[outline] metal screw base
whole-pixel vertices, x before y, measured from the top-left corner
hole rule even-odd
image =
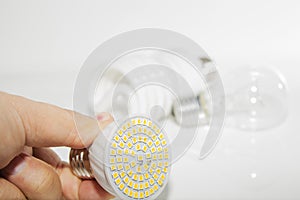
[[[94,178],[90,164],[88,155],[89,153],[87,149],[71,149],[70,152],[69,157],[69,161],[71,168],[72,172],[78,177],[84,179],[92,179]]]

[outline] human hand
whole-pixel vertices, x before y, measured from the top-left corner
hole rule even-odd
[[[73,175],[68,164],[61,161],[59,157],[48,147],[61,146],[66,146],[80,149],[90,145],[101,129],[113,121],[112,117],[106,113],[100,114],[97,121],[91,118],[77,114],[80,118],[80,123],[75,125],[74,112],[43,103],[36,102],[20,97],[0,92],[0,199],[100,199],[109,199],[113,197],[98,185],[95,180],[82,180]],[[81,129],[80,133],[76,130]]]

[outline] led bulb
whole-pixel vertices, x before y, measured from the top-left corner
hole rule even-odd
[[[169,144],[165,133],[158,125],[149,119],[144,117],[134,117],[128,119],[117,127],[113,124],[109,125],[95,140],[88,150],[76,150],[72,149],[70,155],[70,161],[73,173],[82,178],[95,178],[100,185],[108,192],[122,199],[154,199],[160,195],[167,183],[170,170],[170,161],[171,157]]]

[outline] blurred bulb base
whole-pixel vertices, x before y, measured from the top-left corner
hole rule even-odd
[[[94,178],[90,164],[89,159],[89,153],[87,149],[71,149],[70,152],[69,157],[69,161],[71,168],[72,172],[78,177],[84,179],[92,179]]]

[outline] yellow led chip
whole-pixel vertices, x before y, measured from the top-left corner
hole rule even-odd
[[[147,152],[147,148],[148,149],[146,145],[144,145],[142,150],[145,152]]]
[[[121,179],[120,178],[116,178],[118,179],[115,179],[116,184],[119,185],[121,183]]]
[[[118,131],[119,136],[122,136],[123,135],[123,131],[121,130]]]
[[[142,199],[144,198],[144,192],[140,191],[139,194],[139,198]]]
[[[150,175],[151,174],[155,173],[154,172],[154,171],[151,167],[149,170]]]
[[[119,186],[119,189],[122,190],[123,190],[125,186],[122,182]]]
[[[124,163],[127,163],[128,161],[128,157],[124,157],[123,160]]]
[[[134,183],[133,188],[137,190],[138,188],[138,183]]]
[[[131,189],[129,192],[129,196],[132,197],[133,197],[133,191]]]
[[[170,157],[168,156],[170,155],[166,154],[164,155],[165,159],[168,159]]]
[[[114,164],[115,162],[115,158],[110,158],[110,164]]]
[[[136,190],[134,193],[134,198],[138,198],[138,192]]]
[[[139,175],[139,181],[143,181],[144,179],[143,175]]]
[[[146,171],[150,168],[149,167],[147,164],[143,164],[145,165],[143,166]]]
[[[158,174],[161,174],[161,169],[157,168],[156,171]]]
[[[139,161],[143,161],[143,156],[141,155],[139,155],[138,158]]]
[[[155,153],[156,152],[156,148],[154,147],[152,147],[151,150],[152,153]]]
[[[159,154],[158,157],[161,161],[163,158],[163,154]]]
[[[144,186],[145,188],[149,188],[149,182],[147,182],[149,181],[145,182]]]
[[[163,170],[166,174],[168,172],[168,168],[164,168]]]
[[[157,149],[158,152],[162,152],[162,147],[160,145]]]
[[[156,133],[159,134],[160,133],[160,129],[156,129]]]
[[[139,124],[141,124],[141,119],[138,119],[137,122]]]
[[[147,159],[150,159],[151,158],[151,154],[149,153],[147,153],[146,156]]]
[[[110,155],[116,155],[116,152],[113,148],[112,150],[111,148]]]
[[[136,166],[136,162],[134,161],[133,161],[130,163],[131,167],[135,167]]]
[[[133,180],[137,181],[138,179],[138,175],[136,174],[133,175]]]
[[[160,145],[160,141],[158,140],[156,140],[155,143],[156,146]]]
[[[141,150],[141,145],[139,144],[136,145],[136,149],[137,151]]]
[[[165,139],[164,140],[163,139],[161,143],[164,147],[167,143]]]
[[[116,170],[116,165],[111,165],[110,167],[112,171]]]
[[[165,180],[165,175],[163,174],[161,174],[160,178],[161,180]]]
[[[144,175],[145,179],[149,179],[149,177],[150,177],[148,173],[145,173]]]
[[[123,169],[123,165],[121,164],[118,165],[118,170],[119,170]]]
[[[158,166],[161,167],[163,166],[163,163],[162,162],[158,162]]]
[[[143,121],[144,126],[145,125],[147,124],[147,120],[145,118]]]
[[[117,157],[117,161],[118,163],[122,162],[122,157]]]
[[[158,179],[158,175],[155,173],[154,173],[153,177],[156,181]]]
[[[118,135],[117,134],[114,138],[115,141],[118,142],[119,142],[120,139]]]
[[[128,186],[132,188],[133,186],[133,182],[131,181],[129,181]]]
[[[129,138],[133,135],[132,134],[131,132],[127,132],[128,139]]]
[[[124,183],[125,181],[126,185],[129,181],[129,177],[127,175],[124,179]]]
[[[125,147],[124,141],[123,143],[122,140],[119,144],[120,147],[123,148]]]
[[[135,128],[133,129],[132,130],[133,134],[137,134],[135,133],[137,132]]]
[[[144,184],[142,183],[139,184],[139,188],[140,190],[144,189]]]
[[[145,192],[145,197],[149,197],[150,194],[148,190],[146,191]]]
[[[115,173],[114,171],[113,176],[114,179],[118,177],[118,173],[116,171]]]
[[[126,174],[123,170],[120,174],[121,178],[123,178]]]
[[[135,151],[131,150],[130,154],[132,154],[130,155],[134,157],[135,155]]]
[[[138,138],[134,137],[133,136],[132,141],[134,144],[137,143],[137,139]]]
[[[150,185],[153,185],[155,182],[153,178],[152,177],[149,181]]]
[[[151,166],[154,170],[156,167],[156,163],[153,162],[151,165]]]
[[[148,131],[147,135],[150,137],[152,137],[153,133],[152,135],[152,131]]]
[[[157,191],[159,187],[158,186],[156,183],[153,187],[154,191]]]
[[[157,155],[155,153],[152,158],[154,160],[158,159],[157,158]]]
[[[152,195],[154,192],[153,188],[150,188],[149,193],[150,191],[150,195]]]
[[[127,174],[131,177],[133,175],[133,171],[130,170],[130,172],[129,170]]]
[[[111,147],[116,148],[117,148],[117,143],[113,142],[112,141]]]
[[[134,119],[131,120],[132,125],[135,125],[136,124],[136,120]]]
[[[127,172],[130,168],[130,166],[129,165],[125,165],[125,169]]]
[[[128,142],[127,145],[129,149],[131,149],[133,145],[131,142]]]
[[[136,169],[137,172],[140,173],[142,172],[142,170],[141,166],[138,166]]]
[[[124,152],[124,154],[128,155],[129,154],[129,150],[127,149],[125,149]]]
[[[159,136],[160,139],[163,139],[164,137],[165,136],[161,133]]]
[[[148,144],[148,145],[150,148],[153,144],[152,140],[149,140],[147,144]]]
[[[129,195],[129,189],[127,187],[124,189],[124,193],[127,195]]]
[[[157,136],[155,135],[154,136],[153,134],[152,139],[154,142],[157,138]]]
[[[117,154],[122,155],[122,153],[123,153],[121,149],[118,149],[117,152]]]
[[[123,141],[126,142],[127,142],[128,138],[125,134],[123,137]]]

